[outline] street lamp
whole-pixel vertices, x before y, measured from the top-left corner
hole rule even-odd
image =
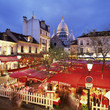
[[[20,61],[21,57],[20,55],[17,56],[18,60],[18,68],[20,68],[20,64],[19,59]]]
[[[88,62],[87,62],[87,68],[89,72],[89,76],[90,76],[90,73],[93,66],[92,60],[88,60]],[[90,100],[90,88],[88,87],[88,108],[90,110],[90,107],[89,106],[90,104],[89,104],[89,100]],[[88,83],[89,85],[88,86],[90,86],[90,84],[91,84],[91,88],[94,85],[90,83]],[[91,77],[88,77],[88,79],[87,80],[90,80],[91,79]],[[89,81],[88,81],[89,82]],[[87,83],[86,83],[87,84]]]
[[[89,71],[89,75],[90,77],[90,72],[93,66],[92,60],[88,60],[87,64],[87,68]]]
[[[0,61],[1,71],[0,72],[2,72],[2,63],[0,59]],[[1,77],[1,73],[0,75]]]

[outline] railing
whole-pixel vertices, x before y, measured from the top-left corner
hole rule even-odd
[[[108,109],[105,104],[103,107],[101,103],[99,107],[97,103],[96,104],[94,107],[94,102],[92,102],[92,110],[95,110],[93,109],[98,110],[108,110]]]
[[[11,89],[0,89],[0,96],[9,98],[11,101],[12,97],[15,97],[16,96],[18,100],[20,99],[25,102],[27,103],[25,104],[31,103],[41,105],[47,107],[45,108],[49,107],[50,110],[53,109],[53,97],[50,98],[45,96],[41,94],[32,93],[28,92],[23,92],[19,90],[20,91],[14,91]]]

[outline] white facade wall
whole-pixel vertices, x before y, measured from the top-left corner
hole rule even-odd
[[[31,47],[31,53],[36,53],[36,47],[38,51],[38,45],[34,44],[25,43],[25,42],[23,43],[23,42],[20,42],[18,43],[18,53],[30,53],[29,51],[29,47]],[[23,52],[21,52],[21,46],[23,46]],[[38,53],[38,52],[37,53]]]
[[[11,55],[11,47],[13,47],[13,54],[16,55],[17,53],[16,49],[17,45],[17,43],[10,42],[6,41],[0,40],[0,55]]]
[[[28,20],[24,20],[23,23],[23,34],[26,35],[30,35],[34,38],[40,43],[40,27],[39,20],[37,19],[31,18],[33,19]]]
[[[94,47],[95,46],[91,45],[91,41],[90,37],[80,37],[82,38],[77,38],[78,42],[78,53],[82,52],[80,50],[80,48],[83,48],[83,53],[85,53],[84,57],[85,56],[86,58],[87,49],[89,49],[89,53],[93,53],[93,56],[92,57],[103,57],[101,53],[98,53],[98,56],[96,56],[95,49],[94,51]],[[106,57],[110,57],[110,52],[109,52]],[[110,36],[105,36],[108,37],[108,41],[110,38]],[[89,41],[89,45],[87,45],[87,41]],[[99,36],[101,38],[102,38],[103,41],[103,36]],[[83,45],[81,45],[81,40],[83,43]],[[103,48],[105,48],[104,46]],[[97,35],[97,37],[98,37],[98,36]],[[108,45],[109,47],[109,44]]]
[[[89,49],[89,53],[94,53],[94,49],[92,45],[91,47],[91,41],[89,37],[83,37],[85,38],[80,38],[76,39],[78,40],[78,51],[80,54],[80,48],[83,48],[83,53],[87,53],[88,51],[87,50]],[[89,44],[87,44],[88,41]],[[82,46],[81,44],[82,41]]]

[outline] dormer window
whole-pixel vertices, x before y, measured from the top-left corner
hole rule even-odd
[[[19,35],[19,39],[22,39],[21,35],[20,37]]]
[[[3,34],[4,40],[7,41],[7,35],[5,34]]]
[[[27,41],[29,42],[33,42],[33,38],[30,36],[29,35]]]
[[[46,27],[45,22],[45,21],[41,21],[41,27],[45,29],[45,25]]]

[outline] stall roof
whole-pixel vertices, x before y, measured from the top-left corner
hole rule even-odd
[[[0,56],[1,63],[2,62],[9,62],[14,61],[18,61],[17,57],[16,56],[10,57],[12,56],[2,57]]]
[[[77,87],[77,84],[82,75],[81,74],[77,74],[71,73],[70,74],[64,73],[59,73],[61,74],[56,74],[51,78],[46,81],[52,83],[56,82],[60,84],[62,83],[62,84],[74,87]]]
[[[107,74],[105,75],[104,74],[95,74],[95,75],[91,75],[92,78],[93,78],[93,81],[92,84],[93,84],[93,87],[97,87],[97,88],[109,89],[110,90],[110,75]],[[85,83],[87,82],[85,80],[86,79],[87,75],[84,75],[80,78],[80,80],[79,80],[78,85],[80,88],[82,86],[85,87]],[[106,76],[107,75],[107,76]]]
[[[26,74],[28,73],[22,72],[13,72],[15,73],[11,73],[9,76],[13,78],[20,78],[28,75]]]
[[[31,78],[36,79],[42,81],[46,79],[47,77],[47,72],[42,72],[38,71],[30,75],[28,75],[28,78]]]

